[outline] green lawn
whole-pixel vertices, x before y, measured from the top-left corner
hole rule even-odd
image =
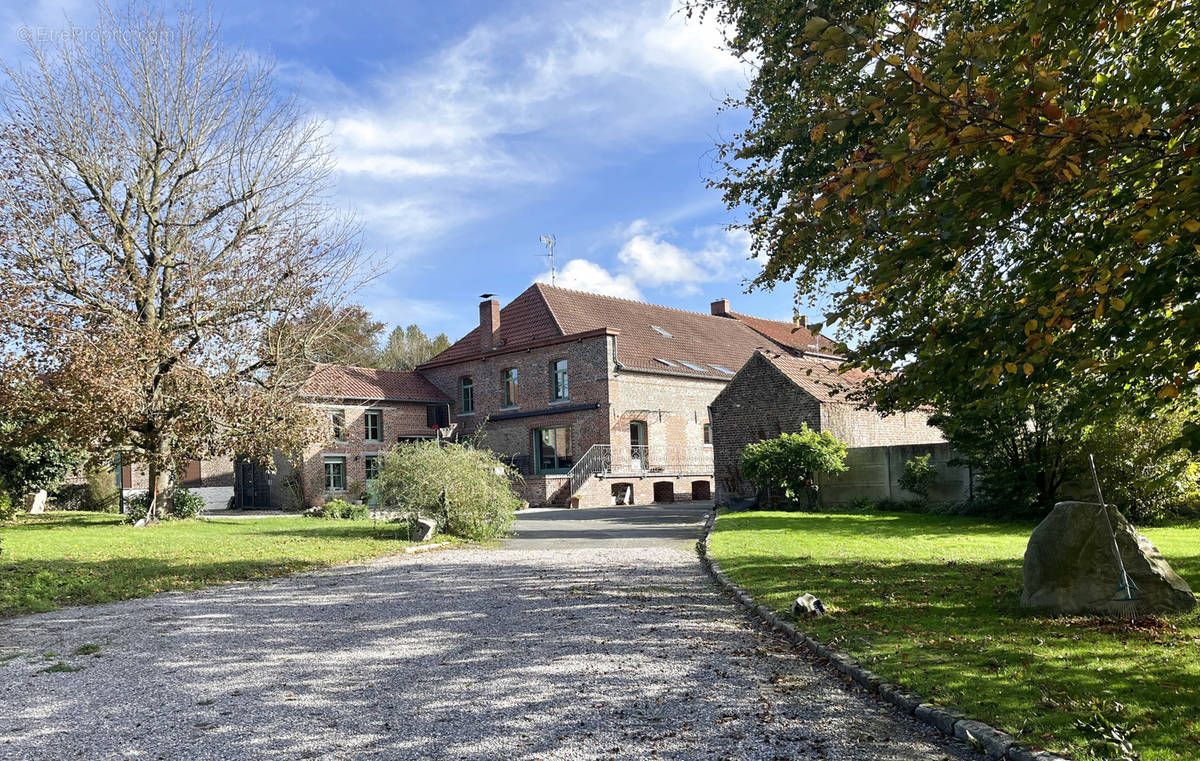
[[[1032,524],[991,523],[977,519],[909,514],[815,514],[788,512],[742,512],[719,516],[710,551],[730,577],[768,606],[784,612],[798,593],[811,591],[828,605],[831,613],[802,625],[810,634],[851,654],[881,676],[1012,733],[1023,742],[1090,759],[1095,732],[1076,728],[1076,720],[1090,718],[1096,708],[1132,730],[1130,739],[1144,761],[1200,758],[1200,614],[1142,621],[1136,629],[1095,618],[1039,616],[1020,608],[1021,562]],[[1200,589],[1200,524],[1143,531],[1194,589]]]
[[[118,515],[81,512],[60,512],[20,517],[17,522],[0,526],[4,554],[0,554],[0,617],[49,610],[61,607],[141,597],[168,590],[192,589],[219,582],[265,578],[397,553],[410,542],[396,540],[394,526],[370,521],[321,520],[296,516],[255,519],[209,519],[166,522],[141,529],[121,524]]]

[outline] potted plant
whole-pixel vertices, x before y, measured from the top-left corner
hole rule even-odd
[[[357,504],[363,504],[366,491],[366,483],[360,480],[356,480],[349,483],[347,487],[347,491],[351,497],[353,502]]]

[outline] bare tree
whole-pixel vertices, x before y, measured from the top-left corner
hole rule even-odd
[[[99,448],[119,448],[149,468],[154,519],[167,473],[178,472],[186,461],[228,451],[264,460],[272,449],[296,450],[321,433],[297,393],[311,370],[311,350],[334,328],[339,304],[365,279],[355,226],[327,203],[332,163],[318,124],[306,116],[294,97],[279,96],[270,65],[251,55],[222,48],[214,21],[188,10],[169,17],[145,4],[115,9],[102,5],[94,34],[66,38],[46,48],[31,43],[26,66],[4,65],[7,76],[0,155],[0,402],[16,389],[37,389],[8,403],[48,405],[68,412],[76,438]]]

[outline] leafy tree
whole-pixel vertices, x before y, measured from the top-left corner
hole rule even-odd
[[[28,418],[0,417],[0,489],[18,498],[41,489],[51,489],[83,464],[86,459],[86,453],[66,442],[62,434],[63,422],[45,413]]]
[[[966,399],[959,397],[944,410],[932,416],[930,422],[941,429],[952,447],[971,468],[979,483],[980,510],[1014,516],[1037,515],[1047,512],[1060,498],[1063,487],[1078,473],[1074,446],[1080,435],[1079,416],[1065,395],[1046,394],[1023,398],[999,394]]]
[[[28,69],[4,68],[8,81],[0,130],[0,374],[0,389],[18,387],[35,390],[11,401],[20,409],[60,410],[72,427],[72,440],[127,451],[129,461],[147,463],[152,487],[148,515],[156,519],[165,473],[181,470],[186,461],[231,451],[265,461],[272,449],[296,450],[320,435],[319,423],[297,394],[312,368],[311,347],[336,326],[337,306],[361,272],[356,231],[324,202],[333,169],[318,125],[274,89],[270,67],[257,57],[221,49],[218,29],[207,15],[183,11],[169,19],[147,4],[117,11],[101,5],[94,35],[65,37],[45,46],[32,42]]]
[[[848,353],[858,365],[905,372],[881,376],[899,408],[938,402],[947,377],[978,389],[1050,389],[1071,383],[1097,396],[1121,394],[1148,405],[1183,394],[1200,382],[1200,77],[1200,29],[1192,3],[1102,0],[1089,2],[935,0],[921,3],[833,0],[805,5],[783,0],[696,0],[690,10],[713,13],[728,25],[731,50],[756,64],[744,101],[751,123],[721,148],[724,172],[716,181],[731,208],[748,208],[754,252],[769,257],[757,286],[795,281],[799,296],[828,295],[842,335],[861,337]]]
[[[389,335],[382,353],[380,364],[383,369],[411,370],[436,356],[451,345],[446,333],[441,333],[431,340],[416,324],[411,324],[407,328],[395,327]]]
[[[379,367],[382,359],[380,340],[386,326],[383,322],[375,320],[367,310],[359,305],[350,305],[340,309],[332,318],[334,329],[321,336],[313,350],[313,356],[318,362],[363,367]]]
[[[1131,521],[1150,522],[1160,519],[1181,506],[1186,496],[1200,488],[1200,457],[1172,446],[1186,423],[1194,418],[1194,410],[1183,404],[1174,404],[1157,411],[1152,417],[1126,412],[1111,420],[1086,428],[1080,438],[1074,465],[1090,491],[1091,487],[1086,456],[1093,455],[1105,500],[1117,505]]]
[[[815,432],[803,423],[799,432],[782,434],[778,437],[750,444],[744,448],[741,458],[741,469],[744,476],[761,488],[770,487],[780,489],[787,500],[794,503],[804,497],[811,508],[815,498],[815,476],[822,473],[834,474],[845,472],[846,446],[827,431]]]
[[[505,534],[520,503],[512,488],[513,472],[490,451],[461,444],[430,441],[397,445],[385,455],[378,478],[373,485],[382,504],[397,506],[415,518],[418,514],[436,519],[441,531],[474,540],[494,538]]]

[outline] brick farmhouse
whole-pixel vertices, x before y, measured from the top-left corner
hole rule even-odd
[[[236,464],[236,507],[298,509],[334,498],[359,498],[379,467],[379,457],[396,443],[433,438],[437,427],[447,425],[450,400],[418,373],[345,366],[320,365],[305,386],[304,393],[329,421],[328,440],[310,447],[295,461],[276,452],[274,473],[240,459]]]
[[[454,437],[468,437],[499,454],[523,476],[517,490],[529,504],[595,506],[712,498],[715,473],[718,492],[745,489],[720,461],[714,471],[714,437],[721,438],[720,425],[743,425],[733,418],[710,419],[710,407],[735,377],[754,371],[742,368],[770,355],[835,368],[834,343],[809,331],[803,317],[796,323],[767,320],[733,312],[727,300],[713,301],[709,315],[540,284],[534,284],[505,306],[489,296],[479,305],[479,325],[441,354],[410,372],[322,366],[304,390],[330,420],[330,438],[293,463],[278,455],[274,474],[240,461],[236,473],[238,507],[286,507],[319,503],[330,497],[356,496],[373,476],[380,454],[398,442],[432,437],[436,428],[455,427]],[[863,439],[930,435],[916,425],[897,431],[895,421],[861,410],[820,397],[815,406],[839,417],[839,429]],[[742,401],[769,411],[778,401],[768,394]]]
[[[523,473],[522,496],[533,505],[566,504],[574,498],[582,507],[711,497],[713,469],[709,404],[760,346],[787,353],[830,349],[833,343],[793,324],[749,317],[732,312],[726,300],[714,302],[708,315],[536,283],[503,308],[492,298],[481,302],[479,326],[417,371],[452,399],[452,417],[461,434],[482,433],[486,446],[508,458]]]

